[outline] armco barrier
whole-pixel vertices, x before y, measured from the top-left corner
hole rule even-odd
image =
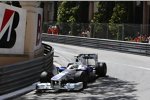
[[[40,74],[43,70],[45,70],[50,71],[52,67],[51,67],[53,64],[53,56],[54,52],[52,47],[48,45],[44,44],[43,43],[44,49],[44,56],[37,58],[36,58],[32,60],[26,61],[19,63],[14,64],[5,66],[0,66],[0,95],[16,90],[27,86],[32,84],[37,81],[38,81]]]
[[[42,39],[45,41],[47,41],[59,43],[69,44],[73,45],[82,46],[101,49],[106,49],[118,51],[131,53],[144,55],[146,56],[150,56],[150,44],[146,43],[138,43],[134,42],[120,41],[116,40],[102,39],[95,38],[79,37],[74,36],[62,35],[52,35],[44,33],[43,32]]]

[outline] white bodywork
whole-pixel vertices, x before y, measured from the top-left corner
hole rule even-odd
[[[60,89],[62,89],[69,90],[67,91],[74,90],[81,90],[83,87],[83,82],[80,82],[76,83],[68,83],[64,85],[65,86]],[[56,87],[54,88],[51,87],[51,83],[38,83],[36,87],[36,90],[59,90],[59,86],[57,89]]]
[[[62,81],[66,81],[68,79],[73,79],[74,74],[76,73],[76,69],[67,69],[62,72],[56,75],[51,78],[51,83],[37,83],[36,86],[36,90],[57,90],[64,89],[69,91],[72,90],[81,90],[83,87],[83,82],[71,83],[64,83],[63,85]]]

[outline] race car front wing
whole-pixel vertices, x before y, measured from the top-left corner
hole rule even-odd
[[[68,91],[75,90],[75,91],[83,89],[83,82],[78,82],[76,83],[67,83],[63,86],[52,86],[51,83],[37,83],[36,86],[36,90],[57,90],[64,89]]]

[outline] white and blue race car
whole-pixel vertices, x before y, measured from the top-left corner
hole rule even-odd
[[[102,62],[98,62],[98,55],[96,54],[78,54],[80,55],[76,56],[76,61],[73,63],[69,63],[67,67],[60,67],[62,66],[57,67],[57,70],[60,72],[56,75],[53,75],[49,73],[45,72],[42,72],[40,80],[40,82],[36,84],[36,90],[37,92],[41,92],[47,90],[59,90],[64,89],[69,91],[72,90],[80,90],[84,89],[87,85],[88,82],[92,80],[96,77],[98,76],[102,77],[106,76],[107,70],[107,68],[106,63]]]

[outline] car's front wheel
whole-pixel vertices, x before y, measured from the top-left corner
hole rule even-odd
[[[40,76],[40,82],[42,83],[51,82],[51,78],[54,76],[53,73],[49,72],[49,73],[45,71],[43,71]]]
[[[86,88],[88,80],[88,74],[84,71],[77,71],[75,75],[75,80],[74,78],[75,82],[83,82],[83,88]]]

